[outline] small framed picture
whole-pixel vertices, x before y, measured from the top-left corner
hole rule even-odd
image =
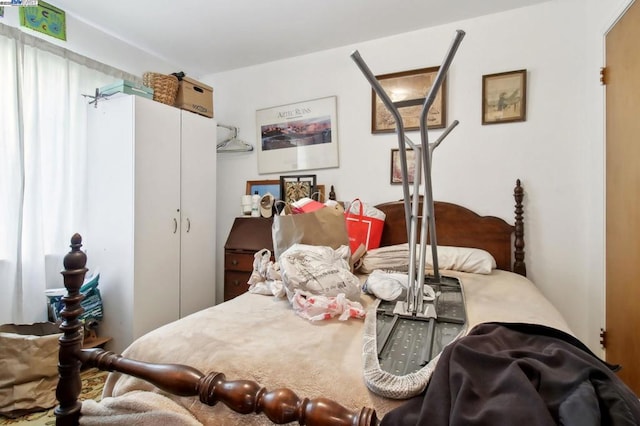
[[[526,121],[526,92],[527,70],[519,70],[487,75],[483,75],[482,80],[482,124],[493,124],[511,122]]]
[[[327,199],[325,195],[325,185],[317,184],[315,190],[312,194],[311,198],[314,200],[324,203]]]
[[[410,131],[420,129],[420,117],[426,97],[435,80],[440,67],[432,67],[375,76],[379,83],[394,103],[403,120],[404,129]],[[396,127],[394,118],[377,95],[372,89],[372,133],[394,132]],[[427,129],[433,129],[446,128],[446,78],[437,93],[433,103],[427,113]]]
[[[391,171],[390,184],[403,184],[400,157],[400,153],[399,149],[391,149],[391,165],[390,169]],[[415,153],[412,149],[407,149],[406,152],[407,161],[408,179],[409,184],[414,182],[415,164]]]
[[[253,195],[257,191],[261,197],[267,193],[271,193],[274,197],[275,201],[276,200],[280,199],[280,180],[254,180],[246,182],[246,195]]]
[[[316,191],[316,175],[291,175],[287,176],[280,176],[280,189],[281,199],[286,203],[294,202],[305,197],[311,198]]]

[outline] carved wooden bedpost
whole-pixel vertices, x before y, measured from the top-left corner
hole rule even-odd
[[[514,189],[514,197],[516,202],[515,207],[515,235],[514,248],[515,246],[513,271],[521,275],[526,276],[526,265],[524,261],[524,236],[523,213],[523,202],[524,192],[519,179],[517,179],[516,186]]]
[[[56,392],[56,397],[59,402],[54,411],[56,418],[56,425],[78,425],[81,405],[78,399],[81,389],[80,366],[79,355],[82,349],[82,334],[80,333],[82,326],[78,318],[84,310],[80,305],[84,297],[80,292],[86,273],[86,254],[80,250],[83,241],[79,234],[74,234],[71,239],[71,250],[64,258],[64,269],[62,273],[67,294],[61,299],[64,305],[61,314],[63,319],[60,329],[64,333],[59,339],[59,361],[58,366],[59,380]]]

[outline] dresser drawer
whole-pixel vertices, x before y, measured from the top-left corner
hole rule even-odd
[[[250,253],[235,252],[225,251],[225,270],[245,271],[249,271],[249,274],[253,270],[254,254]]]
[[[247,283],[251,275],[251,271],[242,272],[240,271],[230,271],[226,270],[224,276],[224,300],[226,301],[244,293],[248,290],[249,286]]]

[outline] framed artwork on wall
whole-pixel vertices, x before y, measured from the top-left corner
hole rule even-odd
[[[482,80],[482,124],[493,124],[511,122],[526,121],[526,89],[527,73],[526,69],[499,73],[495,74],[483,75]]]
[[[400,159],[400,152],[397,148],[391,150],[390,184],[403,184]],[[409,183],[414,183],[415,161],[415,152],[410,149],[406,149],[407,163],[407,167],[408,173]]]
[[[420,125],[420,117],[426,97],[436,77],[440,66],[375,76],[377,80],[396,106],[402,118],[405,131],[418,130]],[[392,115],[372,88],[372,133],[395,132],[395,121]],[[437,129],[446,127],[446,92],[447,82],[445,78],[427,114],[427,129]]]
[[[34,5],[19,8],[20,25],[34,31],[36,31],[58,39],[66,41],[66,13],[62,10],[40,0],[36,2],[20,2],[24,5],[33,3]]]
[[[336,97],[332,96],[313,100],[258,110],[256,114],[258,148],[258,174],[278,172],[285,172],[338,167],[338,133],[337,128]]]
[[[281,199],[286,203],[294,202],[305,197],[311,198],[316,191],[316,175],[289,175],[289,176],[280,176],[280,189]]]

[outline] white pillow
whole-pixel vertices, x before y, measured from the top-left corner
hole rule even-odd
[[[488,252],[482,249],[462,247],[444,246],[439,245],[437,250],[438,254],[438,263],[440,269],[481,274],[489,274],[497,266],[494,257]],[[402,269],[408,267],[409,257],[409,248],[408,243],[404,243],[370,250],[363,257],[359,272],[364,273],[370,273],[376,269]],[[427,244],[426,261],[426,268],[433,268],[432,255],[431,247]]]

